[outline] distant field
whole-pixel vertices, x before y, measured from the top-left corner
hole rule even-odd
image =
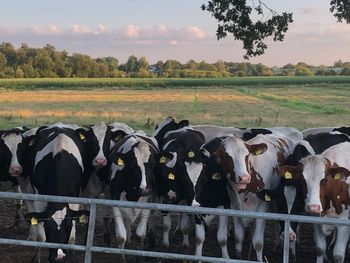
[[[108,122],[117,121],[125,122],[137,129],[143,129],[150,133],[158,122],[167,116],[173,116],[178,119],[188,119],[194,124],[203,124],[207,123],[228,126],[256,126],[261,118],[261,126],[284,125],[293,126],[301,129],[309,127],[337,125],[350,125],[350,84],[310,84],[306,85],[261,85],[257,86],[243,85],[224,88],[216,86],[196,89],[189,87],[185,89],[178,88],[166,89],[153,88],[148,90],[106,89],[97,88],[93,89],[72,89],[52,90],[48,89],[28,90],[0,89],[0,129],[8,128],[20,125],[26,125],[31,127],[60,121],[69,123],[86,124],[91,124],[101,120]]]
[[[103,79],[79,78],[61,79],[50,78],[38,79],[0,79],[0,88],[17,89],[57,89],[62,88],[69,89],[104,88],[115,88],[122,89],[124,88],[131,89],[176,88],[186,88],[221,87],[230,88],[238,86],[244,86],[289,85],[344,84],[350,84],[350,76],[327,76],[305,77],[279,77],[275,76],[273,77],[251,77],[215,78],[189,79],[181,78],[177,79],[157,78],[150,79],[144,78],[125,78],[115,79],[111,78]]]

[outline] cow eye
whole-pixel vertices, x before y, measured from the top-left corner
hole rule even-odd
[[[322,186],[326,185],[327,181],[327,179],[323,179],[320,181],[320,185],[324,185]]]

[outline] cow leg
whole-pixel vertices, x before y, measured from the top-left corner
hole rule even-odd
[[[139,247],[142,250],[144,247],[144,241],[146,236],[147,230],[147,225],[151,210],[145,209],[144,208],[141,212],[141,218],[139,223],[136,229],[136,234],[140,242]],[[142,257],[137,257],[137,262],[141,262],[142,261]]]
[[[227,238],[228,232],[227,234],[228,228],[228,217],[226,216],[219,216],[218,230],[217,235],[217,239],[219,244],[221,248],[222,254],[222,258],[229,258],[228,250],[227,249]]]
[[[43,224],[45,223],[41,222],[36,225],[33,226],[33,228],[35,233],[36,241],[43,242],[45,242],[46,238]],[[36,251],[35,251],[31,261],[33,263],[39,263],[41,262],[40,257],[41,259],[40,253],[41,255],[41,248],[36,248]]]
[[[196,248],[195,255],[198,256],[202,256],[203,246],[203,245],[205,238],[205,223],[202,217],[197,215],[195,215],[195,226],[196,244]],[[203,216],[206,217],[208,216]]]
[[[104,221],[104,243],[108,246],[106,247],[110,247],[111,243],[111,229],[110,227],[111,223],[109,218],[105,218],[103,219]]]
[[[69,239],[68,244],[75,244],[76,236],[76,222],[74,219],[72,222],[72,227]],[[76,259],[75,250],[70,250],[67,252],[68,256],[68,262],[73,263],[77,262],[76,261]]]
[[[233,220],[234,220],[235,238],[235,246],[236,258],[241,259],[242,257],[242,247],[244,235],[244,227],[242,222],[240,218],[238,218],[234,217]]]
[[[253,245],[257,255],[257,260],[261,262],[263,261],[263,250],[264,238],[265,220],[261,219],[256,219],[255,225],[255,229],[253,237]]]
[[[349,227],[339,226],[337,228],[337,237],[335,245],[333,250],[333,254],[334,262],[337,263],[341,263],[344,261],[346,248],[347,246],[348,238],[349,240],[350,229]]]
[[[21,210],[23,205],[23,200],[18,200],[16,205],[16,214],[15,219],[16,221],[15,225],[17,225],[19,221],[23,221],[24,219],[24,217]],[[20,185],[18,185],[20,184],[16,185],[16,192],[18,193],[22,193]]]
[[[162,243],[165,247],[169,247],[169,234],[171,226],[171,216],[168,212],[162,219],[163,233],[163,238]]]
[[[181,230],[183,234],[183,247],[185,248],[189,248],[190,246],[189,238],[190,224],[190,219],[188,215],[187,214],[183,214],[181,220]]]
[[[124,248],[127,237],[127,233],[123,218],[120,209],[116,207],[113,207],[113,212],[115,223],[115,229],[117,244],[118,248],[124,249],[122,248]],[[125,255],[121,255],[121,260],[120,262],[124,263],[126,262]]]
[[[317,263],[323,263],[323,258],[327,259],[326,252],[326,238],[322,232],[321,227],[320,225],[314,224],[314,240],[316,247],[317,259]]]

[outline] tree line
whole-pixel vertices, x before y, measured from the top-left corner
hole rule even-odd
[[[11,43],[0,43],[0,78],[201,78],[259,76],[271,76],[275,75],[282,76],[290,76],[294,75],[301,76],[324,75],[350,75],[350,62],[337,61],[331,66],[314,66],[301,62],[295,65],[288,64],[280,68],[275,67],[271,68],[261,64],[230,62],[219,60],[215,63],[208,63],[204,61],[198,62],[190,60],[186,63],[180,63],[179,61],[171,59],[164,61],[159,61],[155,64],[150,65],[145,57],[138,58],[132,54],[125,63],[119,63],[118,59],[114,57],[105,57],[93,58],[87,55],[76,53],[70,54],[66,51],[57,51],[53,45],[48,44],[41,48],[36,48],[30,47],[26,44],[22,44],[19,48],[15,48]]]

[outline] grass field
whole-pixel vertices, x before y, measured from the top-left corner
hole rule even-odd
[[[302,129],[309,127],[341,125],[350,125],[350,84],[319,84],[310,85],[278,85],[240,86],[201,88],[194,88],[180,89],[175,87],[171,89],[160,89],[152,88],[148,90],[107,89],[103,88],[49,90],[51,89],[26,90],[0,89],[0,130],[21,125],[32,127],[60,121],[69,123],[86,124],[91,124],[101,120],[108,122],[117,121],[125,122],[135,128],[151,132],[156,124],[167,116],[173,116],[177,119],[189,119],[192,124],[214,124],[228,126],[256,126],[261,118],[261,126],[284,125],[292,126]]]

